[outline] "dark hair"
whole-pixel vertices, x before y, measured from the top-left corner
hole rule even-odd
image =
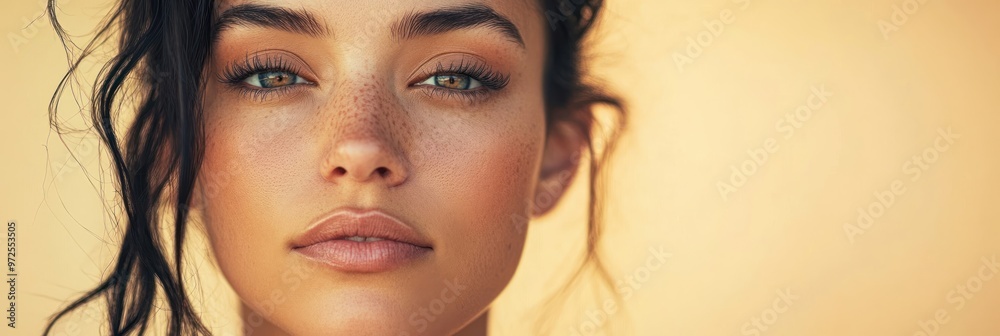
[[[94,38],[75,56],[71,41],[57,18],[55,0],[48,0],[47,13],[70,58],[70,67],[54,92],[49,108],[51,126],[62,134],[62,129],[56,116],[60,98],[83,61],[109,39],[117,37],[117,49],[98,74],[89,102],[92,109],[91,121],[110,155],[125,216],[124,232],[113,270],[95,287],[52,316],[44,332],[49,334],[57,321],[74,310],[98,298],[106,299],[110,332],[115,335],[145,334],[154,312],[162,309],[155,305],[160,294],[167,304],[167,335],[210,334],[194,310],[185,290],[182,272],[183,249],[191,199],[203,152],[203,128],[199,104],[203,66],[210,52],[215,0],[119,0],[99,27]],[[604,2],[600,0],[540,0],[549,29],[544,89],[547,128],[556,120],[573,122],[587,134],[590,168],[588,237],[585,257],[570,281],[575,284],[588,265],[595,268],[609,288],[611,280],[597,252],[601,226],[602,169],[624,124],[625,109],[621,100],[587,81],[584,73],[582,46]],[[123,102],[134,102],[136,107],[134,118],[121,139],[116,125],[118,110]],[[610,127],[601,127],[590,105],[603,104],[613,107],[618,120]],[[160,236],[161,205],[169,205],[172,211],[173,237]],[[611,130],[603,135],[603,148],[595,148],[594,137],[602,129]],[[548,302],[557,302],[568,293],[565,286]]]

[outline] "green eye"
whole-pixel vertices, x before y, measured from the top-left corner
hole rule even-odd
[[[440,75],[435,75],[428,77],[428,79],[419,84],[437,86],[450,89],[459,90],[469,90],[482,86],[481,82],[467,75],[459,74],[444,74]]]
[[[244,82],[253,86],[263,88],[275,88],[294,84],[307,83],[304,79],[292,73],[281,71],[270,71],[268,72],[261,72],[253,74],[246,78]]]

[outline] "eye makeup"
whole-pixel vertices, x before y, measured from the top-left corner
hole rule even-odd
[[[258,53],[248,54],[242,59],[233,61],[227,64],[218,76],[218,80],[241,95],[257,102],[262,102],[295,89],[303,85],[316,85],[313,81],[306,79],[302,74],[302,67],[289,60],[289,56],[278,53]],[[265,87],[250,84],[254,83],[281,83],[287,80],[291,81],[279,86]],[[254,82],[254,76],[258,77]],[[283,79],[276,81],[272,79]]]
[[[507,86],[510,80],[510,75],[495,69],[483,60],[467,55],[462,55],[461,57],[448,60],[438,60],[432,70],[423,71],[409,86],[423,91],[432,98],[449,100],[460,99],[467,103],[475,103],[484,101]],[[458,80],[469,81],[477,85],[465,85],[465,88],[455,88],[440,84],[441,79],[448,81]]]
[[[407,87],[425,94],[431,99],[442,103],[457,102],[472,104],[484,102],[506,88],[510,81],[510,75],[493,67],[486,61],[476,56],[462,53],[453,53],[435,56],[421,66],[426,69],[413,72],[418,74],[406,83]],[[257,103],[262,103],[303,88],[305,86],[314,86],[318,84],[303,74],[307,66],[298,57],[282,52],[260,51],[246,54],[243,58],[231,61],[224,65],[216,77],[218,81],[241,96]]]

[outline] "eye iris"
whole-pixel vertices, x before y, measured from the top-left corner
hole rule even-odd
[[[297,77],[293,74],[285,72],[266,72],[258,74],[258,79],[262,87],[267,88],[278,87],[288,85],[294,83]]]
[[[465,75],[439,75],[435,76],[435,80],[436,84],[447,88],[454,89],[464,90],[469,89],[470,85],[470,78]]]

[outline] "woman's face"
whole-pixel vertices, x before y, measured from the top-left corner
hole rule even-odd
[[[246,307],[244,329],[258,335],[275,333],[306,334],[440,335],[455,332],[482,313],[507,284],[518,264],[538,184],[546,182],[545,166],[559,167],[566,153],[546,149],[543,91],[544,29],[549,29],[535,1],[408,1],[254,0],[222,2],[217,9],[216,39],[206,68],[204,106],[206,147],[196,197],[219,267]]]

